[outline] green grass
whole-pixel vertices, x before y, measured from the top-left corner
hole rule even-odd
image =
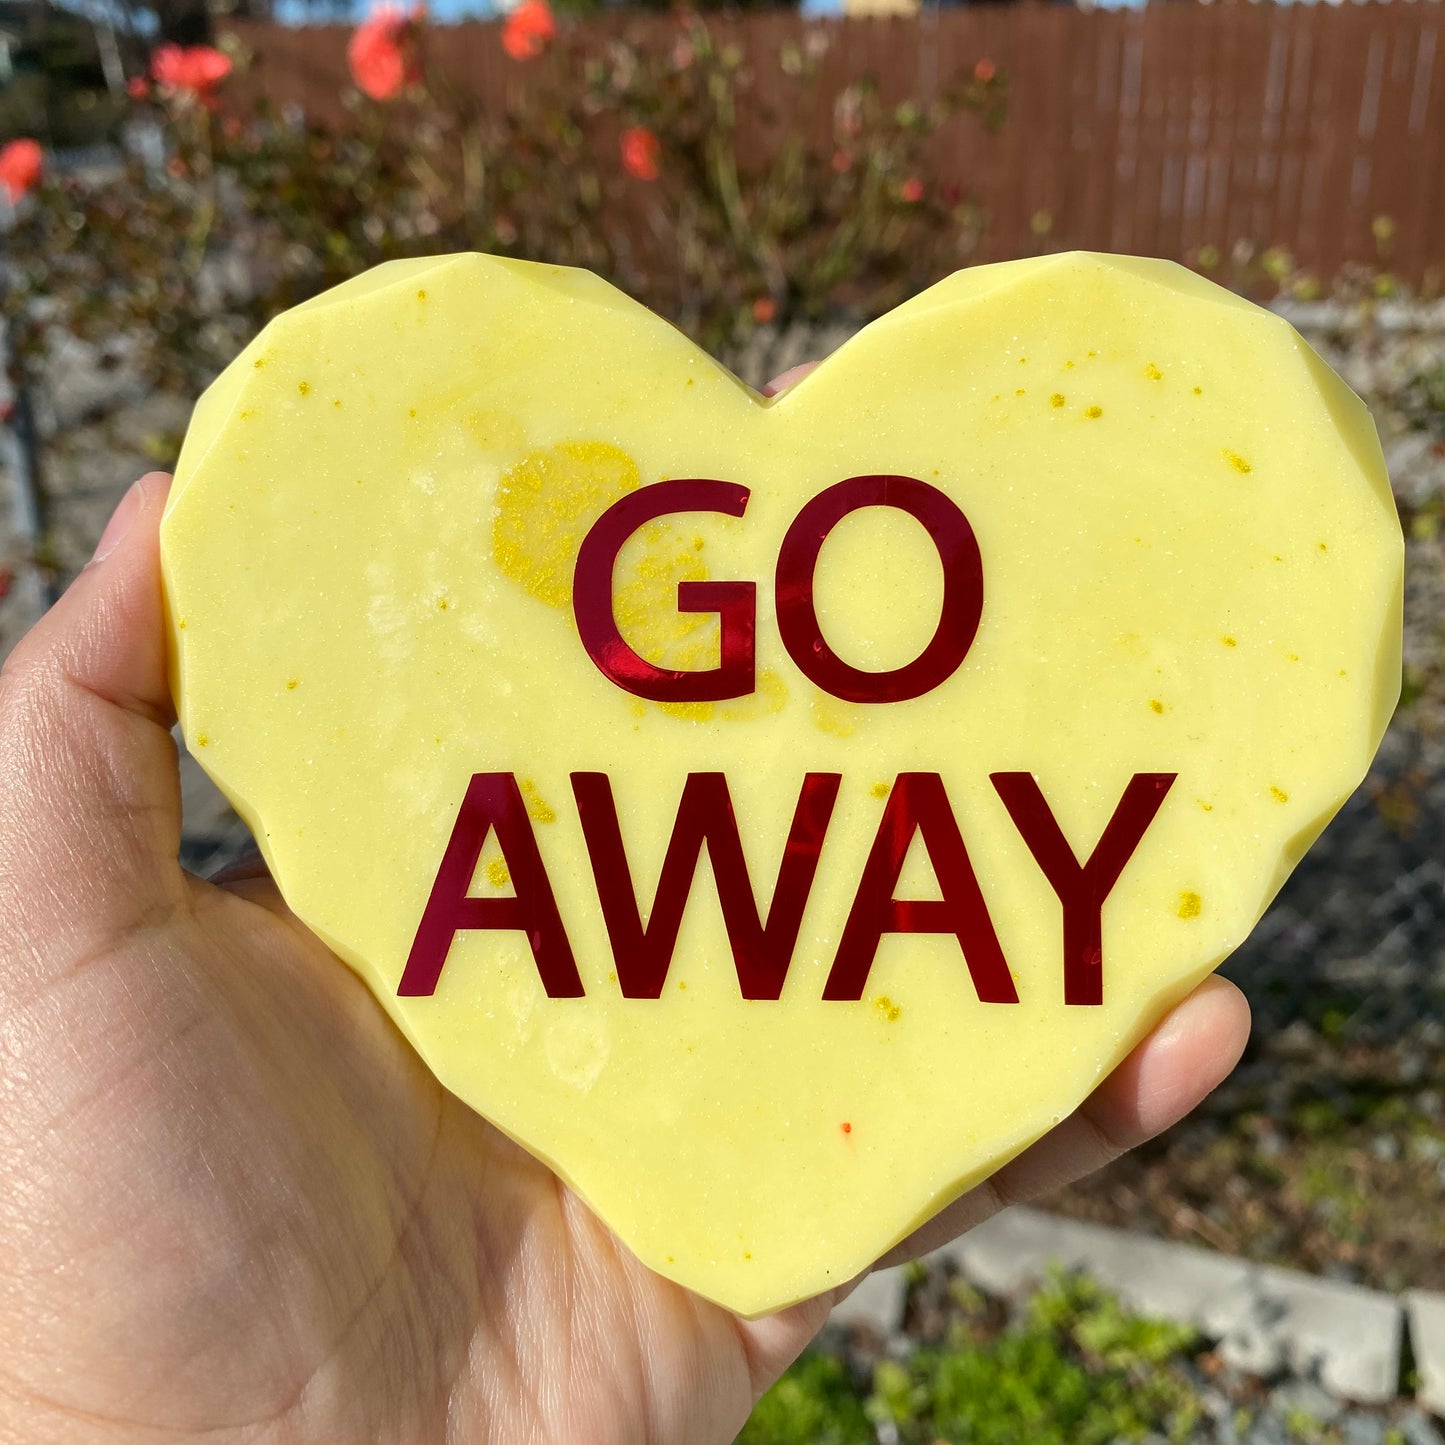
[[[1396,405],[1413,427],[1428,431],[1441,440],[1445,440],[1445,363],[1427,368],[1415,374],[1404,386],[1396,399]]]
[[[841,1362],[819,1354],[805,1353],[759,1402],[741,1436],[737,1445],[874,1445],[875,1435],[864,1408]]]
[[[1197,1396],[1179,1366],[1201,1347],[1194,1332],[1182,1326],[1130,1316],[1111,1295],[1085,1279],[1059,1277],[1037,1294],[1013,1325],[1001,1329],[968,1312],[964,1294],[945,1343],[919,1349],[906,1363],[884,1358],[875,1365],[869,1389],[856,1389],[841,1361],[807,1353],[760,1402],[737,1445],[870,1445],[877,1437],[871,1423],[892,1422],[903,1445],[1013,1445],[1025,1438],[1033,1445],[1100,1445],[1140,1439],[1152,1432],[1177,1441],[1186,1437],[1200,1417]]]

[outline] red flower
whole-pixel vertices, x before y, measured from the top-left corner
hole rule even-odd
[[[631,175],[646,182],[658,179],[661,142],[655,133],[647,127],[636,126],[623,130],[620,140],[620,151],[623,168]]]
[[[408,86],[420,82],[420,69],[415,46],[415,29],[426,13],[420,4],[405,12],[387,3],[377,6],[353,34],[348,44],[347,59],[353,80],[362,93],[375,101],[390,101]]]
[[[990,59],[985,57],[978,60],[974,68],[974,79],[982,84],[987,84],[994,79],[997,73],[996,64]]]
[[[143,76],[132,76],[127,82],[126,87],[128,95],[133,99],[139,101],[144,100],[149,96],[150,88],[148,80]]]
[[[508,16],[502,31],[502,45],[507,55],[515,60],[533,59],[542,54],[555,37],[557,29],[555,20],[547,0],[522,0]]]
[[[169,43],[156,48],[151,57],[151,73],[158,84],[175,92],[204,97],[232,71],[232,60],[214,47],[202,45],[184,47]]]
[[[843,174],[851,170],[854,162],[851,154],[843,150],[837,150],[831,158],[832,169],[839,174]]]
[[[920,202],[924,198],[925,190],[923,181],[916,176],[905,179],[900,186],[899,193],[901,199],[906,203],[913,204]]]
[[[0,148],[0,190],[4,191],[13,206],[39,182],[43,165],[43,154],[40,145],[33,139],[21,138],[10,141]]]
[[[14,140],[0,147],[0,190],[9,197],[12,205],[38,184],[45,159],[38,140]]]
[[[770,297],[761,297],[754,300],[752,304],[752,314],[755,322],[760,325],[767,325],[775,319],[777,312],[777,306],[775,300]]]

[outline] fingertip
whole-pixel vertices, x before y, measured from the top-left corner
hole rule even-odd
[[[1211,974],[1167,1015],[1155,1033],[1170,1039],[1203,1031],[1234,1048],[1230,1068],[1237,1061],[1247,1041],[1251,1025],[1251,1010],[1246,996],[1232,981],[1217,974]]]
[[[69,714],[64,700],[77,701],[76,687],[127,712],[138,714],[168,731],[174,719],[165,654],[162,593],[158,553],[159,522],[172,478],[164,472],[148,472],[135,482],[116,506],[93,556],[58,600],[18,643],[6,666],[11,680],[41,685],[36,696],[57,719]]]
[[[88,566],[93,566],[108,559],[141,523],[149,523],[152,530],[157,526],[171,480],[170,474],[159,471],[146,473],[129,488],[111,515],[102,533]]]
[[[1084,1107],[1097,1127],[1123,1150],[1165,1131],[1185,1116],[1226,1079],[1240,1059],[1249,1038],[1250,1008],[1242,992],[1230,981],[1212,974],[1168,1013],[1099,1088]]]
[[[811,361],[793,366],[766,383],[761,394],[766,397],[774,397],[787,390],[817,368],[822,363],[815,361]]]
[[[27,922],[45,936],[84,938],[177,901],[181,803],[164,632],[164,609],[158,552],[158,527],[169,478],[153,471],[140,479],[120,502],[94,559],[11,652],[0,686],[0,810],[7,827],[0,832],[0,869],[27,897]]]
[[[173,474],[162,470],[156,470],[145,473],[138,480],[137,485],[145,490],[149,506],[163,507],[173,482]]]

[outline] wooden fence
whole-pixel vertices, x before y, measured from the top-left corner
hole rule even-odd
[[[1194,260],[1201,247],[1282,246],[1315,275],[1330,276],[1350,262],[1380,263],[1412,283],[1445,279],[1445,5],[1439,0],[1391,0],[1387,3],[1319,5],[1157,3],[1132,11],[1084,11],[1057,5],[928,9],[915,19],[805,20],[787,11],[743,16],[718,23],[746,49],[762,107],[786,116],[797,87],[778,62],[784,44],[817,32],[828,40],[814,113],[787,118],[824,144],[831,124],[831,97],[862,76],[875,78],[886,96],[926,101],[985,56],[1009,76],[1010,114],[1000,134],[987,135],[972,117],[957,117],[939,138],[934,182],[960,185],[990,216],[989,259],[1078,246]],[[344,29],[246,28],[240,33],[260,61],[253,81],[272,97],[329,112],[345,80]],[[453,76],[500,104],[526,82],[527,69],[504,57],[496,25],[468,24],[432,34],[433,51]],[[670,45],[677,24],[666,16],[627,17],[628,36]],[[620,22],[594,21],[599,48]]]

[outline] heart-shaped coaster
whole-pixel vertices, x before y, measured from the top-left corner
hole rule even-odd
[[[162,529],[179,705],[188,744],[251,825],[289,905],[358,972],[446,1086],[557,1170],[650,1267],[748,1316],[843,1282],[1070,1112],[1158,1019],[1244,938],[1303,851],[1363,776],[1398,694],[1403,543],[1373,426],[1363,406],[1284,322],[1169,263],[1073,254],[963,271],[873,324],[777,401],[762,400],[665,323],[588,273],[471,255],[387,264],[268,325],[198,404]]]

